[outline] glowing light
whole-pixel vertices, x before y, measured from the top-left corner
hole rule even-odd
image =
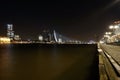
[[[58,39],[59,43],[62,43],[62,39],[60,38]]]
[[[108,27],[110,28],[108,29],[118,29],[120,27],[118,25],[114,25],[113,27],[112,25]]]
[[[100,44],[101,42],[101,44],[105,42],[103,41],[99,41]]]
[[[43,36],[40,35],[39,38],[40,41],[43,41]]]
[[[103,50],[102,49],[98,49],[98,52],[103,52]]]
[[[115,24],[114,28],[117,29],[120,27],[116,25]]]
[[[113,29],[115,27],[111,25],[110,27],[109,25],[109,29]]]
[[[0,37],[0,42],[1,44],[5,44],[10,43],[10,38],[4,37]]]
[[[107,32],[104,34],[108,35],[112,34],[112,32]]]

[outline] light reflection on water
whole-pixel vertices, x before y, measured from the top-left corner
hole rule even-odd
[[[96,66],[96,71],[98,66],[94,65],[94,61],[96,53],[96,46],[94,45],[90,45],[87,47],[82,45],[76,46],[72,46],[64,45],[60,47],[55,46],[37,47],[39,45],[30,45],[26,47],[26,45],[22,45],[19,47],[18,47],[19,45],[11,45],[13,46],[9,46],[2,48],[0,48],[0,80],[64,80],[79,80],[89,80],[91,76],[91,73],[92,67]],[[97,75],[92,74],[95,76]],[[15,47],[17,46],[17,48]],[[94,73],[94,70],[93,71]]]
[[[10,52],[9,46],[6,46],[6,48],[0,50],[0,77],[2,78],[3,77],[7,77],[5,76],[9,77],[13,74],[11,73],[12,69],[12,63],[13,65],[11,50]]]

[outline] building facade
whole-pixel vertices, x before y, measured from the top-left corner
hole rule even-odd
[[[14,35],[13,26],[12,24],[7,24],[7,37],[9,37],[11,41],[14,39]]]

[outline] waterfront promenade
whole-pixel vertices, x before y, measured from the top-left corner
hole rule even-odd
[[[113,58],[120,66],[120,46],[111,45],[103,44],[101,45],[106,52],[113,57]]]
[[[98,46],[100,49],[99,48],[100,55],[99,64],[100,66],[103,65],[102,71],[104,68],[104,73],[101,73],[101,75],[102,75],[100,80],[104,79],[105,80],[109,80],[107,79],[112,80],[120,80],[120,46],[116,45],[104,44],[98,44]]]

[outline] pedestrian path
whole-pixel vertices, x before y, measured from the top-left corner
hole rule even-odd
[[[120,66],[120,46],[110,45],[102,44],[101,46],[111,57],[112,55],[112,57]]]

